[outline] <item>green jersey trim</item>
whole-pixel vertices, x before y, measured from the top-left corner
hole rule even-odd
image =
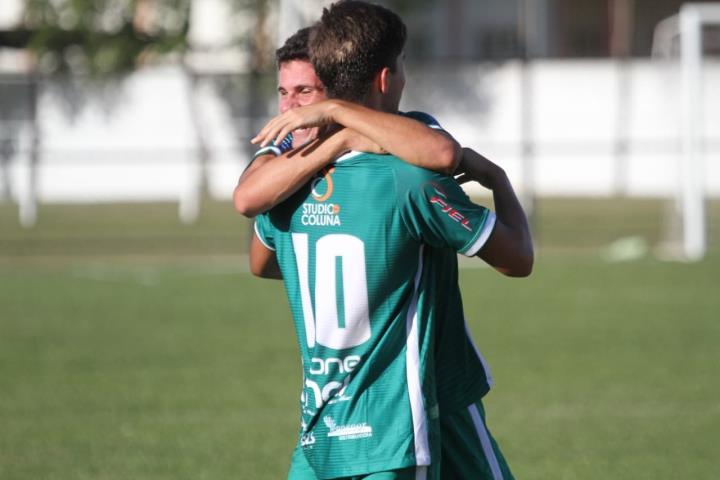
[[[254,230],[257,237],[260,242],[268,249],[272,251],[273,251],[277,250],[272,246],[269,243],[264,237],[258,226],[258,221],[256,220],[254,224]]]
[[[477,253],[487,241],[493,231],[496,221],[496,214],[488,209],[482,221],[482,228],[478,230],[476,238],[469,243],[469,247],[463,251],[458,252],[463,255],[469,257],[475,256]]]

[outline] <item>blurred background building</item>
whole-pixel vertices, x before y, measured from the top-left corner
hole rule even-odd
[[[329,2],[317,0],[3,0],[0,9],[0,200],[18,203],[20,222],[29,226],[35,222],[38,202],[178,201],[180,218],[190,223],[197,218],[202,198],[227,199],[253,149],[248,140],[275,111],[273,50],[293,31],[312,22]],[[685,103],[680,57],[679,0],[390,0],[382,2],[400,13],[410,28],[407,52],[409,78],[402,108],[431,112],[463,144],[485,153],[507,169],[531,210],[534,199],[542,196],[611,195],[677,197],[683,164]],[[702,28],[703,68],[697,79],[699,163],[701,167],[701,195],[720,196],[720,90],[713,86],[720,84],[720,29],[710,24]]]

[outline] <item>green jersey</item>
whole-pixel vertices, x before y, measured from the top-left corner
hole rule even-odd
[[[471,203],[454,179],[407,164],[392,156],[352,153],[340,158],[332,168],[316,178],[283,203],[256,220],[256,232],[260,240],[275,252],[283,275],[302,356],[304,379],[301,400],[301,445],[309,463],[320,478],[334,478],[428,464],[439,456],[438,411],[438,377],[436,352],[446,335],[441,324],[464,326],[457,279],[456,252],[473,256],[482,247],[494,226],[494,213]]]
[[[441,414],[460,411],[476,402],[488,392],[492,384],[490,372],[481,354],[473,342],[464,318],[459,289],[452,289],[438,301],[444,305],[438,305],[438,310],[447,313],[444,321],[440,323],[436,342],[437,396]],[[443,284],[458,285],[458,272],[454,249],[438,252],[436,277],[441,278]],[[416,120],[435,130],[445,131],[438,121],[430,114],[418,111],[398,112],[399,115]],[[292,149],[292,133],[277,145],[272,145],[258,151],[253,158],[268,153],[278,155]]]

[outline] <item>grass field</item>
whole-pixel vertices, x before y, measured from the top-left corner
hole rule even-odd
[[[28,231],[17,227],[14,207],[0,204],[0,479],[283,479],[295,438],[300,367],[282,284],[254,279],[246,271],[244,253],[249,227],[225,204],[209,203],[196,226],[179,225],[172,205],[59,206],[42,208],[38,226]],[[519,479],[716,479],[720,470],[716,444],[720,430],[720,242],[718,203],[710,205],[710,253],[703,262],[689,264],[660,261],[640,250],[631,262],[607,262],[608,246],[617,239],[635,235],[652,248],[662,237],[662,204],[654,201],[542,200],[535,217],[538,258],[533,276],[524,280],[505,279],[486,268],[464,268],[461,280],[471,327],[493,370],[497,386],[487,398],[488,420]]]

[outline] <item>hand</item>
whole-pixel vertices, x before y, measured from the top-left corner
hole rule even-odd
[[[471,149],[467,148],[462,148],[462,158],[456,172],[455,179],[461,184],[471,181],[476,181],[488,189],[493,190],[497,176],[502,173],[502,169],[485,157]]]
[[[305,128],[297,129],[293,131],[293,142],[292,147],[293,149],[298,148],[305,145],[311,141],[317,138],[320,134],[320,127],[315,127],[313,128]]]
[[[282,139],[295,130],[299,129],[324,126],[334,123],[332,112],[334,104],[332,100],[326,100],[313,104],[299,107],[291,109],[275,117],[269,121],[251,141],[251,143],[256,144],[260,143],[262,147],[277,139]]]
[[[342,126],[338,124],[333,124],[322,128],[322,130],[316,140],[312,141],[306,146],[297,150],[290,152],[289,155],[291,157],[297,154],[304,155],[308,155],[324,144],[331,144],[330,155],[326,160],[328,164],[333,162],[341,156],[350,151],[358,151],[367,153],[382,154],[388,153],[383,148],[373,141],[354,130]]]

